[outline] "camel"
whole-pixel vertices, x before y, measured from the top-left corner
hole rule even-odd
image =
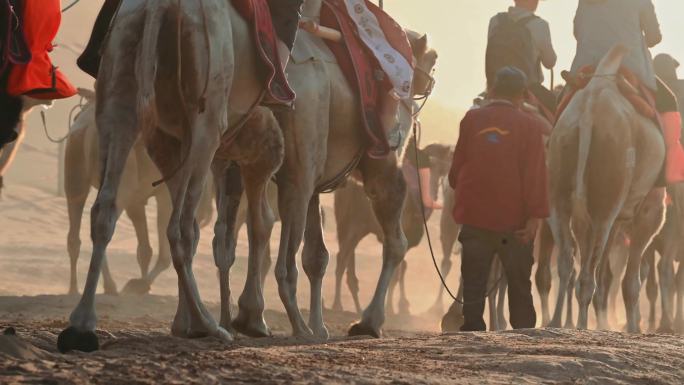
[[[124,287],[123,293],[136,294],[148,293],[154,280],[171,265],[171,259],[168,240],[165,233],[171,211],[170,198],[166,189],[161,186],[154,187],[153,183],[161,178],[159,171],[147,154],[142,143],[138,141],[130,154],[123,172],[124,176],[117,195],[126,198],[121,204],[134,227],[138,241],[137,259],[141,272],[141,279],[131,279]],[[69,295],[79,294],[76,273],[81,244],[80,235],[81,221],[86,200],[92,187],[97,189],[100,184],[98,168],[98,134],[95,122],[95,92],[79,88],[79,93],[86,101],[73,123],[66,143],[65,156],[65,189],[69,218],[69,230],[67,240],[67,247],[70,259],[70,274]],[[149,269],[153,253],[149,238],[145,208],[147,202],[150,197],[155,197],[157,204],[157,220],[159,239],[158,259],[151,271]],[[210,222],[212,213],[211,202],[211,194],[204,193],[198,212],[198,220],[201,228]],[[103,266],[104,293],[112,295],[119,293],[105,259]]]
[[[383,229],[383,267],[373,299],[363,314],[361,321],[352,326],[349,335],[370,335],[379,338],[384,320],[384,306],[389,283],[406,252],[407,242],[401,227],[401,215],[407,188],[394,153],[383,159],[372,159],[366,155],[366,143],[360,128],[361,118],[358,100],[329,49],[320,39],[300,30],[287,70],[289,80],[297,94],[294,111],[277,113],[285,141],[285,160],[277,175],[279,209],[282,221],[280,244],[275,271],[280,296],[289,318],[294,336],[324,340],[330,337],[322,316],[322,281],[329,258],[323,237],[319,194],[336,186],[347,177],[348,172],[358,169],[377,218]],[[433,83],[431,74],[437,58],[436,52],[428,48],[427,36],[411,33],[410,37],[418,66],[412,90],[417,94],[428,94]],[[308,325],[303,319],[297,301],[296,289],[298,274],[296,255],[303,238],[303,268],[311,283],[311,305]],[[266,335],[270,333],[260,313],[243,317],[239,316],[233,324],[252,335]],[[321,0],[308,0],[304,6],[304,16],[316,19],[320,13]],[[400,119],[405,133],[412,123],[413,104],[400,107]],[[239,302],[245,304],[264,301],[243,297]],[[231,180],[238,181],[240,176],[235,172]]]
[[[617,82],[622,80],[617,74],[627,49],[616,45],[602,60],[595,71],[602,76],[593,77],[586,88],[578,92],[560,117],[549,141],[550,196],[552,217],[550,223],[553,235],[559,250],[558,258],[560,283],[555,312],[549,326],[559,327],[573,262],[574,238],[581,259],[577,297],[579,303],[578,328],[587,329],[589,303],[593,301],[600,329],[607,328],[607,296],[612,275],[607,257],[618,234],[623,230],[631,240],[628,260],[622,287],[627,317],[627,330],[633,333],[640,332],[638,302],[641,285],[640,268],[644,252],[662,226],[665,209],[664,203],[665,189],[655,187],[665,160],[665,149],[662,135],[654,122],[639,114],[620,92]]]
[[[23,141],[25,138],[25,125],[26,119],[32,110],[39,106],[46,108],[52,107],[52,100],[42,100],[29,97],[23,96],[23,105],[21,117],[18,127],[16,129],[18,136],[15,141],[0,148],[0,198],[2,195],[2,190],[4,187],[4,176],[11,166]]]
[[[105,45],[98,77],[96,118],[99,136],[101,185],[91,213],[92,258],[84,291],[69,320],[69,327],[59,334],[58,349],[63,352],[71,350],[92,351],[100,348],[96,334],[95,293],[105,257],[105,252],[126,198],[117,194],[129,155],[139,136],[167,186],[173,208],[166,233],[169,241],[172,261],[178,277],[179,297],[178,308],[171,327],[172,335],[187,338],[213,336],[227,342],[231,341],[228,278],[228,268],[234,255],[225,239],[234,239],[233,231],[217,232],[215,241],[216,263],[221,272],[222,315],[227,312],[229,318],[219,325],[202,302],[192,270],[192,263],[199,239],[199,229],[195,216],[208,174],[212,168],[219,177],[215,182],[220,192],[228,194],[245,185],[249,207],[250,256],[245,298],[257,298],[261,291],[259,269],[273,224],[272,213],[265,199],[267,183],[280,165],[283,155],[283,136],[270,110],[256,106],[263,94],[263,79],[259,76],[251,28],[227,0],[178,1],[174,0],[145,1],[127,0],[122,3]],[[238,186],[225,182],[228,162],[235,162],[240,166],[243,183]],[[263,314],[263,303],[241,301],[239,318]],[[225,212],[219,212],[216,229],[220,230],[226,219]],[[232,141],[222,141],[226,134]]]
[[[382,230],[374,215],[369,201],[364,195],[363,187],[355,181],[349,181],[345,186],[335,191],[335,217],[337,225],[337,236],[340,248],[337,257],[335,293],[332,309],[342,311],[341,296],[342,277],[347,273],[347,283],[353,299],[357,313],[361,313],[361,308],[358,297],[359,283],[356,273],[355,262],[355,250],[359,242],[369,234],[374,234],[381,243],[382,239]],[[453,151],[451,147],[438,144],[427,145],[424,150],[432,159],[430,192],[435,200],[438,194],[440,183],[448,174]],[[402,227],[408,241],[408,250],[419,245],[424,235],[423,219],[421,209],[415,199],[408,199],[405,205],[402,220]],[[405,315],[409,313],[409,305],[405,289],[405,276],[407,269],[407,261],[402,261],[389,289],[386,313],[390,314],[394,313],[392,302],[394,288],[399,284],[400,295],[398,313]],[[452,221],[451,226],[456,227]]]

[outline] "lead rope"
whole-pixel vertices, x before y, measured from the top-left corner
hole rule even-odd
[[[434,267],[440,279],[442,285],[452,299],[456,302],[464,306],[467,305],[483,303],[491,295],[498,289],[504,275],[503,271],[501,274],[493,285],[482,299],[466,302],[457,298],[450,289],[438,265],[435,255],[428,226],[428,221],[424,206],[421,199],[420,204],[423,223],[427,241]],[[414,153],[416,165],[416,172],[418,179],[419,193],[422,198],[422,186],[420,182],[420,175],[418,165],[418,143],[416,139],[414,142]],[[415,138],[418,138],[418,126],[420,126],[420,122],[416,120],[413,126],[413,134]]]

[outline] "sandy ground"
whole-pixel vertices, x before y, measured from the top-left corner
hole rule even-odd
[[[614,332],[590,332],[542,329],[491,333],[465,333],[442,335],[418,331],[415,327],[423,321],[419,318],[391,319],[384,339],[349,339],[342,336],[349,322],[355,319],[356,314],[325,312],[333,338],[325,344],[284,337],[289,328],[286,317],[280,312],[268,311],[265,317],[276,333],[274,338],[257,340],[240,338],[230,345],[211,338],[189,341],[169,336],[168,322],[175,309],[176,298],[161,296],[129,297],[102,296],[98,298],[101,350],[93,354],[75,353],[64,355],[55,352],[56,335],[65,325],[64,319],[54,315],[67,312],[76,303],[76,298],[64,296],[0,297],[0,328],[15,327],[17,336],[0,336],[0,383],[152,384],[167,383],[384,383],[407,384],[429,383],[496,384],[526,383],[603,384],[681,384],[684,379],[684,338],[668,336],[648,335],[633,336]]]

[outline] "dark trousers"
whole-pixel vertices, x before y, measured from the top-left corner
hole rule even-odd
[[[463,313],[465,321],[461,331],[486,331],[486,326],[483,316],[487,291],[493,288],[487,286],[493,260],[496,254],[502,263],[504,272],[508,281],[508,296],[511,325],[515,328],[534,328],[536,323],[536,313],[534,308],[531,287],[531,272],[534,261],[533,256],[533,244],[523,244],[511,234],[500,233],[479,229],[464,225],[459,236],[459,240],[462,245],[462,262],[461,271],[463,279],[464,301]]]

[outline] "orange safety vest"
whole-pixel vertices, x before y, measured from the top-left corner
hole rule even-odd
[[[12,96],[26,95],[33,98],[46,100],[67,98],[76,94],[77,90],[68,80],[52,63],[48,54],[53,48],[53,41],[58,31],[61,21],[61,0],[24,0],[23,27],[25,38],[32,55],[30,62],[24,65],[14,65],[9,75],[7,87],[7,92]]]

